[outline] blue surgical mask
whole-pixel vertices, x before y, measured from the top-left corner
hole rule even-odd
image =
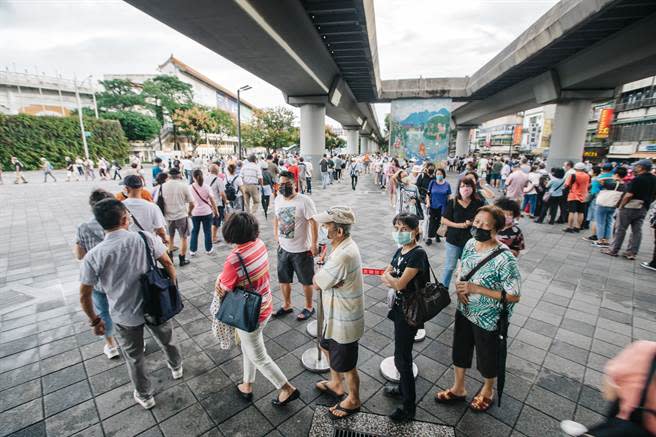
[[[392,234],[394,240],[396,244],[401,245],[409,244],[412,240],[412,233],[410,232],[404,231],[400,232],[395,230]]]
[[[439,174],[436,176],[436,180],[438,181],[442,181],[444,178],[445,177],[441,174]]]

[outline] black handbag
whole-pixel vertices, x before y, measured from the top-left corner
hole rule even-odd
[[[448,288],[438,281],[432,267],[429,268],[435,282],[428,282],[422,287],[417,287],[416,292],[403,295],[402,304],[402,308],[405,320],[408,325],[415,328],[432,319],[451,303]]]
[[[147,272],[141,275],[140,280],[144,302],[143,310],[146,324],[155,326],[163,324],[182,311],[184,307],[177,285],[171,281],[166,270],[157,266],[146,237],[140,230],[139,234],[145,243],[149,268]]]
[[[231,292],[226,293],[222,300],[216,319],[228,325],[246,332],[253,332],[258,328],[262,296],[255,291],[245,265],[240,255],[236,253],[249,285],[249,289],[237,288]]]
[[[644,413],[656,415],[656,411],[647,409],[645,405],[650,386],[652,382],[656,369],[656,355],[652,361],[651,368],[642,391],[640,403],[632,412],[628,420],[622,419],[615,417],[619,409],[619,405],[618,400],[614,403],[608,418],[605,421],[589,430],[587,434],[596,437],[623,437],[627,436],[636,437],[648,437],[653,435],[645,428],[643,420]]]

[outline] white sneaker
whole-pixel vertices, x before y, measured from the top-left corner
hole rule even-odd
[[[215,250],[214,252],[214,248],[211,248],[213,249],[209,249],[211,250],[206,252],[207,255],[211,255],[214,254]]]
[[[112,359],[120,355],[117,347],[111,346],[105,344],[103,350],[104,354],[106,355],[108,359]]]
[[[145,399],[140,396],[139,395],[135,390],[133,393],[133,397],[135,401],[139,404],[145,409],[150,409],[154,407],[156,403],[154,398],[155,397],[151,396],[150,397]]]
[[[172,368],[167,362],[167,367],[171,370],[173,379],[175,380],[179,379],[183,377],[183,368],[181,364],[177,369]]]
[[[189,252],[191,257],[194,257],[196,254],[196,252],[191,251]]]
[[[639,264],[641,265],[640,266],[644,268],[649,270],[656,271],[656,267],[652,267],[649,262],[643,262]]]
[[[570,436],[574,436],[576,437],[586,433],[589,430],[585,426],[577,422],[570,420],[563,420],[560,424],[561,429],[566,435]]]

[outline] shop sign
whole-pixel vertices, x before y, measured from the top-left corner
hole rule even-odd
[[[609,153],[612,154],[617,154],[621,155],[624,154],[628,155],[634,153],[636,148],[636,144],[623,144],[619,145],[611,145],[610,148]]]
[[[656,152],[656,144],[640,144],[638,147],[638,151],[641,152]]]
[[[610,126],[613,120],[613,116],[614,112],[613,108],[603,108],[600,113],[596,136],[599,138],[608,138],[609,134]]]
[[[513,132],[512,143],[514,145],[521,144],[522,136],[522,126],[517,124],[514,128]]]

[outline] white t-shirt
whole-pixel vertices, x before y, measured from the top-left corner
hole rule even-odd
[[[209,184],[212,194],[215,199],[217,206],[224,206],[223,200],[221,194],[225,192],[225,185],[221,178],[217,175],[211,175],[210,177]]]
[[[311,242],[311,236],[308,222],[317,212],[314,201],[309,197],[302,194],[297,194],[294,198],[290,200],[279,194],[275,199],[274,208],[278,225],[278,241],[281,247],[286,251],[292,253],[301,253],[310,250]]]
[[[163,196],[165,205],[165,218],[170,221],[188,217],[188,203],[193,203],[193,198],[190,191],[189,185],[183,179],[170,179],[161,186],[159,194]]]
[[[158,206],[153,203],[143,199],[133,198],[129,198],[123,201],[124,206],[125,205],[141,227],[137,226],[135,222],[131,224],[129,230],[137,232],[135,231],[143,230],[154,234],[154,230],[158,228],[166,228],[166,222],[162,213]]]
[[[226,177],[225,184],[223,185],[227,185],[229,183],[233,186],[236,191],[236,196],[241,198],[242,194],[240,187],[244,184],[243,180],[241,176],[236,174],[232,174],[226,173]]]
[[[184,170],[188,170],[189,171],[193,170],[193,163],[191,160],[187,159],[183,159],[181,162],[183,166]]]

